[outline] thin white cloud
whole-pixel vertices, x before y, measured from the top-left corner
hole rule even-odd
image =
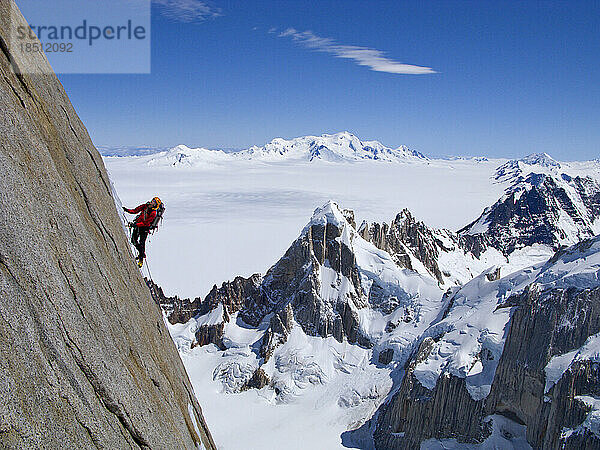
[[[429,74],[436,73],[436,71],[428,67],[406,64],[395,61],[386,57],[382,51],[366,47],[345,45],[338,44],[333,39],[320,37],[309,31],[300,32],[293,28],[288,28],[277,36],[284,38],[289,38],[309,49],[334,55],[335,57],[353,60],[359,65],[368,67],[374,71],[396,74]]]
[[[188,23],[202,21],[207,19],[216,17],[221,15],[221,9],[210,5],[207,2],[199,0],[152,0],[154,4],[159,5],[164,16],[177,21]]]

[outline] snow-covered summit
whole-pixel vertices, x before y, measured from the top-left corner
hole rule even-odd
[[[220,150],[212,150],[204,148],[190,148],[184,145],[179,145],[169,150],[161,152],[153,156],[148,162],[148,166],[185,166],[194,167],[227,161],[231,159],[230,155]]]
[[[405,146],[401,146],[395,149],[389,148],[377,141],[362,141],[351,133],[345,131],[334,134],[324,134],[320,136],[305,136],[287,140],[278,137],[262,147],[254,146],[235,155],[240,158],[270,160],[295,159],[312,161],[316,160],[337,161],[378,160],[392,162],[401,162],[427,160],[424,155]]]
[[[557,174],[563,166],[546,153],[533,153],[522,158],[510,160],[497,168],[494,178],[499,181],[513,181],[525,177],[531,173],[546,174]]]
[[[316,224],[321,224],[330,223],[334,225],[339,226],[345,223],[345,219],[343,214],[338,205],[334,201],[330,200],[321,207],[315,209],[308,226]]]
[[[557,166],[551,165],[549,170],[518,175],[506,190],[504,196],[493,205],[485,209],[482,215],[475,221],[460,231],[464,235],[486,235],[496,248],[502,248],[506,253],[536,243],[542,243],[557,248],[561,245],[570,245],[600,233],[600,184],[592,177],[571,176],[556,170]],[[538,165],[537,169],[544,169]]]
[[[555,167],[559,168],[562,166],[558,162],[551,157],[551,156],[544,152],[545,153],[533,153],[519,160],[522,164],[533,165],[537,165],[545,167]]]

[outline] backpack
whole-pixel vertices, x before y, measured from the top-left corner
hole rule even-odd
[[[165,209],[164,203],[162,202],[161,202],[157,210],[156,209],[157,214],[149,228],[151,231],[158,229],[158,227],[162,220]]]

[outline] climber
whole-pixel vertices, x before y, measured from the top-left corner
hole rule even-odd
[[[133,221],[128,224],[133,230],[131,240],[131,242],[138,251],[138,255],[136,259],[138,266],[142,267],[145,256],[145,242],[149,233],[152,229],[156,228],[164,210],[164,206],[159,197],[154,197],[152,200],[133,209],[123,208],[124,211],[131,214],[135,214],[139,213],[137,217]]]

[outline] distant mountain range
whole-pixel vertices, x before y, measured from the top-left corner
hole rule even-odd
[[[454,161],[461,162],[486,163],[491,160],[485,156],[473,157],[449,157],[431,158],[417,151],[404,146],[390,148],[377,141],[363,141],[347,131],[334,134],[324,134],[320,136],[306,136],[289,139],[277,138],[262,146],[253,146],[247,149],[223,148],[225,149],[191,148],[185,145],[179,145],[172,148],[145,146],[103,146],[97,147],[104,157],[143,157],[145,162],[151,166],[197,167],[202,168],[234,162],[251,161],[270,163],[319,162],[376,162],[410,164],[450,164]],[[499,182],[514,182],[525,177],[532,172],[540,174],[556,174],[565,173],[571,176],[590,175],[600,178],[600,160],[573,162],[558,162],[546,153],[534,153],[522,158],[510,160],[498,159],[501,163],[493,177]]]
[[[346,162],[365,161],[400,162],[426,162],[430,159],[419,152],[403,146],[393,149],[386,146],[377,141],[362,141],[348,131],[334,134],[326,134],[319,136],[305,136],[288,140],[280,138],[275,139],[263,146],[253,146],[245,150],[235,151],[212,150],[204,148],[190,148],[184,145],[177,146],[167,151],[158,153],[154,158],[149,161],[150,165],[196,166],[208,162],[243,160],[252,160],[270,162],[297,161],[310,161]]]

